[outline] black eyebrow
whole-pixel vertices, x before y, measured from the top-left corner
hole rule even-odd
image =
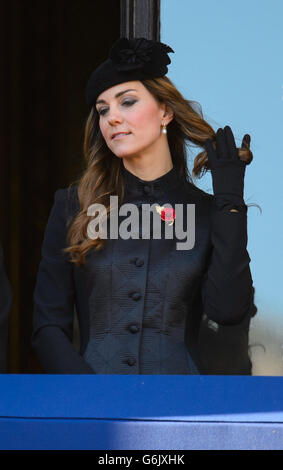
[[[130,91],[138,91],[134,89],[128,89],[117,93],[115,96],[115,98],[117,98],[126,93]],[[98,100],[96,103],[96,104],[105,103],[105,101],[103,100]]]

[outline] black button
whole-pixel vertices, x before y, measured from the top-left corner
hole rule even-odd
[[[145,194],[149,194],[151,191],[151,190],[150,186],[145,185],[143,188],[143,190]]]
[[[126,362],[127,362],[128,365],[132,366],[136,364],[136,359],[134,358],[128,358]]]
[[[131,296],[133,300],[139,300],[141,298],[141,294],[137,292],[133,292],[135,293],[131,293],[130,296]]]
[[[139,267],[143,266],[144,262],[141,258],[137,258],[135,262],[135,264],[138,268]]]
[[[133,333],[137,333],[139,330],[139,326],[134,324],[133,324],[129,326],[129,330]]]

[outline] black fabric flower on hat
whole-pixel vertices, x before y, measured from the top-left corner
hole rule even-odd
[[[168,71],[167,65],[171,63],[168,53],[174,52],[171,47],[163,43],[143,38],[135,38],[131,39],[121,38],[114,43],[109,52],[108,58],[93,71],[88,82],[86,92],[86,101],[88,105],[94,105],[98,96],[105,90],[111,87],[124,82],[139,80],[146,80],[165,76]]]
[[[109,56],[113,63],[117,71],[130,71],[139,69],[143,69],[143,72],[150,75],[158,70],[159,74],[166,74],[168,70],[167,65],[171,63],[168,52],[174,52],[172,48],[163,43],[149,40],[142,38],[129,39],[125,38],[120,38],[115,42],[110,51]]]

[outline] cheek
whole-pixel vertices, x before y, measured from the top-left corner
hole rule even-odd
[[[105,140],[106,140],[106,127],[105,122],[103,125],[103,120],[100,120],[99,123],[99,127],[102,135]]]
[[[150,135],[158,135],[160,131],[160,119],[158,111],[155,106],[143,106],[136,110],[132,117],[132,122],[137,133],[149,136]]]

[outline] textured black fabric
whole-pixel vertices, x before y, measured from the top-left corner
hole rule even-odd
[[[34,328],[32,342],[46,371],[52,373],[152,374],[184,374],[213,373],[213,366],[203,363],[199,334],[200,328],[205,314],[209,320],[227,326],[237,325],[249,317],[253,304],[253,287],[249,265],[250,259],[246,249],[246,212],[231,212],[226,206],[221,210],[213,203],[215,198],[186,181],[174,168],[160,178],[150,182],[142,181],[123,167],[126,189],[125,202],[134,202],[142,213],[142,204],[184,204],[184,229],[188,226],[186,204],[195,204],[195,217],[196,223],[195,246],[190,250],[176,250],[176,238],[164,239],[164,221],[161,239],[108,239],[102,251],[87,253],[87,264],[81,268],[74,266],[60,251],[66,244],[66,226],[78,209],[77,187],[56,190],[55,200],[46,229],[42,250],[42,255],[34,295]],[[81,335],[81,347],[78,354],[72,346],[72,324],[74,305],[77,311]],[[126,216],[119,216],[120,223]]]
[[[243,212],[247,215],[247,207],[243,199],[243,198],[233,195],[220,195],[222,196],[217,195],[215,196],[214,197],[213,204],[216,209],[221,211],[223,210],[227,211],[228,210],[235,209],[239,212]]]

